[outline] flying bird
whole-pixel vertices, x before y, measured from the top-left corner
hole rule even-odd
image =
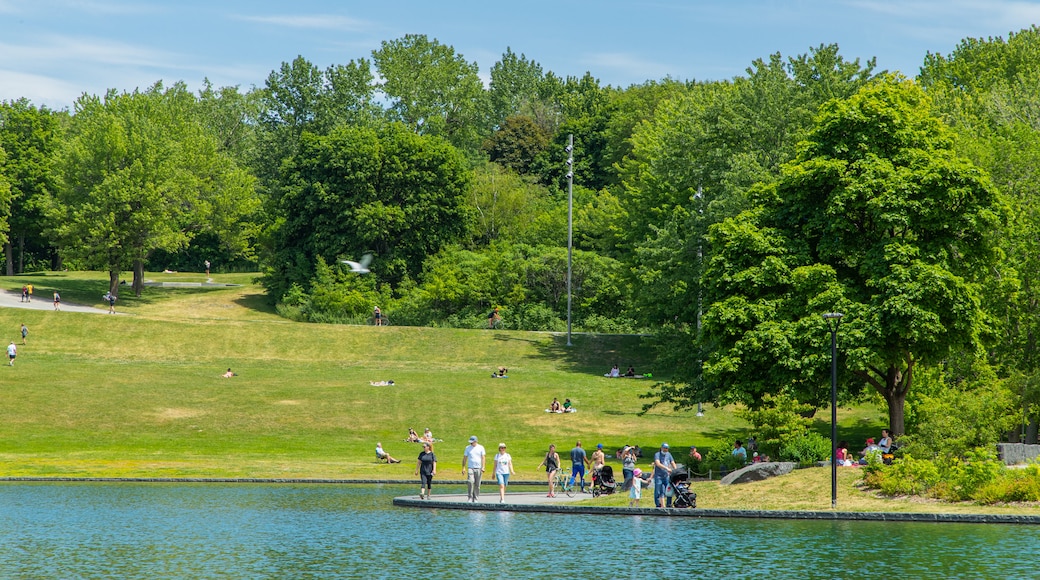
[[[348,260],[341,260],[341,263],[348,265],[353,273],[362,274],[371,272],[368,268],[372,261],[372,254],[366,254],[361,257],[360,262],[356,262]]]

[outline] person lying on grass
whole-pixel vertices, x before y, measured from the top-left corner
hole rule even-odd
[[[384,451],[381,445],[381,442],[377,442],[376,448],[376,452],[377,460],[384,461],[391,464],[394,463],[400,463],[400,461],[394,458]]]
[[[237,374],[233,372],[231,368],[228,368],[226,373],[222,374],[223,379],[224,378],[230,378],[234,376],[237,376]]]

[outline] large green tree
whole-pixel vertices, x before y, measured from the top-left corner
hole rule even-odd
[[[693,400],[740,401],[754,405],[767,393],[788,390],[803,401],[821,406],[827,399],[828,334],[820,315],[834,310],[845,312],[841,333],[842,383],[851,393],[870,385],[887,400],[891,430],[900,435],[904,430],[903,406],[917,367],[944,362],[953,352],[977,352],[984,323],[979,294],[980,284],[996,256],[992,235],[1002,218],[1003,208],[985,173],[954,152],[952,136],[936,116],[923,90],[911,81],[887,75],[874,80],[851,97],[826,103],[794,160],[783,167],[778,180],[760,186],[753,195],[754,208],[713,227],[709,239],[715,248],[704,275],[706,310],[699,347],[705,364],[680,374],[696,388],[683,394]]]
[[[239,216],[250,213],[256,207],[252,178],[219,150],[220,144],[199,119],[194,96],[181,83],[165,89],[160,82],[146,90],[129,93],[108,92],[104,97],[85,95],[77,100],[68,134],[57,161],[59,185],[55,202],[50,209],[55,224],[54,232],[61,243],[61,252],[86,267],[108,270],[111,292],[117,292],[120,272],[133,267],[135,292],[141,292],[144,263],[153,250],[173,251],[183,247],[200,231],[211,229],[230,235]]]
[[[468,62],[450,46],[428,38],[424,35],[410,34],[401,38],[383,42],[380,49],[373,51],[373,58],[381,78],[379,89],[390,101],[394,116],[418,134],[440,136],[465,152],[476,152],[489,127],[487,120],[487,95],[478,74],[478,64]]]
[[[280,298],[292,283],[308,286],[318,256],[331,265],[343,258],[356,259],[367,252],[376,255],[373,271],[384,280],[395,284],[418,275],[425,259],[446,245],[461,240],[469,230],[469,215],[465,204],[471,176],[460,153],[441,138],[417,135],[397,122],[380,128],[342,127],[325,136],[303,133],[298,153],[286,164],[286,193],[279,206],[281,225],[276,237],[276,254],[270,275],[264,280],[273,294]]]
[[[44,212],[48,197],[53,194],[54,173],[52,167],[54,153],[60,136],[58,115],[44,107],[34,107],[26,98],[15,101],[0,103],[0,148],[7,153],[5,172],[11,184],[9,212],[9,228],[0,228],[6,236],[4,246],[7,276],[23,272],[27,251],[31,261],[41,260],[48,266],[57,266],[52,261],[53,249],[44,234],[47,224]]]

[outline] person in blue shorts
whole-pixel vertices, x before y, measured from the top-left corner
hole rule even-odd
[[[572,463],[572,475],[570,481],[572,486],[577,478],[580,482],[581,491],[585,493],[585,487],[584,478],[586,465],[590,464],[585,451],[582,447],[580,441],[577,441],[575,447],[570,451],[570,456]]]

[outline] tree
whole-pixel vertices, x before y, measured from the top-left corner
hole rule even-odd
[[[473,170],[474,180],[469,192],[469,204],[473,211],[474,240],[481,245],[488,245],[500,239],[515,241],[524,239],[524,234],[545,210],[549,204],[547,192],[540,186],[530,183],[514,173],[507,170],[494,163],[486,163]]]
[[[490,160],[511,169],[521,175],[528,175],[531,171],[532,161],[548,147],[550,135],[531,118],[526,116],[510,116],[503,121],[497,130],[492,133],[484,142],[482,148],[487,154]]]
[[[979,295],[980,283],[995,255],[990,233],[999,226],[1003,209],[985,174],[954,152],[950,133],[935,116],[921,87],[900,77],[884,75],[849,98],[826,103],[794,161],[784,166],[777,182],[764,184],[755,191],[756,207],[713,227],[708,240],[717,248],[705,271],[707,308],[700,345],[704,358],[701,394],[755,404],[766,392],[793,391],[799,400],[819,405],[825,400],[827,377],[826,330],[819,314],[842,310],[842,384],[852,393],[866,385],[874,388],[888,403],[890,427],[896,435],[904,432],[903,406],[917,367],[938,364],[955,352],[977,352],[984,324]]]
[[[328,264],[369,253],[376,255],[373,273],[394,285],[419,274],[424,259],[446,245],[459,241],[470,228],[465,202],[471,176],[463,157],[441,138],[416,135],[402,125],[393,122],[379,129],[341,126],[326,136],[303,133],[299,152],[286,164],[287,188],[278,210],[283,223],[276,237],[276,252],[272,270],[265,282],[272,294],[280,298],[293,282],[306,287],[313,275],[316,258],[320,255]]]
[[[383,42],[380,49],[373,52],[373,58],[382,80],[378,87],[391,102],[391,109],[398,119],[417,134],[441,136],[464,152],[475,152],[488,128],[486,120],[486,94],[479,76],[477,64],[468,62],[450,46],[429,39],[424,35],[409,34],[399,39]]]
[[[0,231],[7,236],[4,243],[7,275],[23,272],[27,244],[31,260],[50,260],[54,253],[44,234],[47,224],[44,212],[48,197],[54,193],[52,161],[59,137],[59,120],[57,114],[44,107],[34,107],[25,98],[17,101],[0,103],[0,147],[7,155],[5,172],[11,185],[9,211],[9,228],[0,227]],[[15,244],[18,251],[15,258]]]
[[[490,82],[488,93],[490,104],[492,127],[499,127],[508,118],[515,115],[526,114],[536,109],[540,100],[538,90],[544,76],[541,65],[534,61],[527,59],[524,54],[517,56],[508,46],[501,59],[493,65],[490,71]]]
[[[134,269],[134,292],[141,293],[144,263],[153,249],[171,251],[184,247],[198,231],[208,228],[230,235],[228,221],[255,209],[251,177],[236,167],[229,157],[220,153],[217,139],[206,131],[195,110],[195,100],[182,83],[166,89],[159,82],[143,92],[125,93],[108,92],[104,97],[85,95],[77,100],[68,135],[58,156],[59,187],[56,202],[50,208],[56,236],[62,241],[60,251],[87,266],[109,271],[111,292],[118,293],[119,273],[128,266]]]

